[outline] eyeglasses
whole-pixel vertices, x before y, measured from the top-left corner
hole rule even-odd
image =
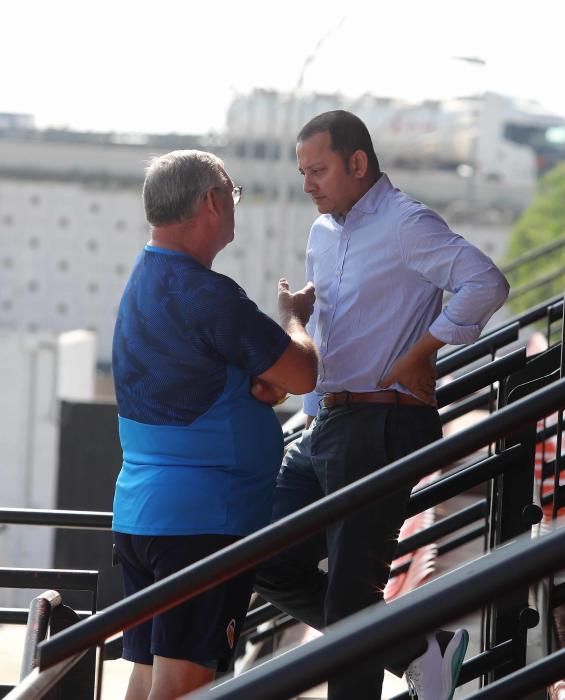
[[[237,205],[241,199],[243,188],[242,186],[234,186],[231,192],[232,197],[234,205]],[[211,189],[214,190],[227,192],[227,189],[222,187],[215,187]],[[207,192],[202,196],[206,198]]]
[[[241,199],[243,187],[241,186],[234,186],[232,190],[232,196],[234,204],[235,205],[237,205]]]

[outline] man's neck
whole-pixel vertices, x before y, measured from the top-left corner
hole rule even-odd
[[[188,230],[187,224],[174,224],[167,226],[152,228],[151,237],[147,245],[175,251],[188,255],[195,259],[204,266],[210,269],[212,265],[215,255],[205,243],[206,239],[195,229]]]
[[[347,211],[343,212],[334,211],[330,213],[336,221],[341,222],[348,214],[351,210],[367,193],[378,181],[382,176],[382,172],[375,174],[368,174],[365,180],[363,180],[359,195],[356,200]]]

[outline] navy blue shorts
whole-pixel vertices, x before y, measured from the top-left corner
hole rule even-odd
[[[170,658],[187,660],[214,669],[227,670],[248,608],[254,580],[254,569],[219,585],[137,626],[124,631],[123,642],[123,658],[140,664],[152,664],[154,655]],[[117,558],[121,565],[124,594],[129,596],[234,542],[241,538],[227,535],[162,536],[131,535],[113,532]]]

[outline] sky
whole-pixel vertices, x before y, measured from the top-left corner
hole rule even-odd
[[[92,131],[206,133],[223,131],[228,105],[235,95],[260,88],[302,92],[314,91],[358,96],[364,93],[413,99],[439,98],[490,90],[537,100],[549,110],[565,116],[565,52],[562,48],[565,6],[563,0],[367,0],[206,0],[95,0],[3,0],[0,12],[0,112],[31,113],[40,129],[51,126]],[[478,58],[480,63],[460,58]]]

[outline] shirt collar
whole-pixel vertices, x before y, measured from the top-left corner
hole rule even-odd
[[[380,177],[374,185],[355,203],[350,211],[355,211],[364,214],[370,214],[375,213],[382,200],[385,196],[393,187],[386,173],[382,173]],[[332,213],[331,216],[334,222],[341,226],[345,225],[346,216],[340,215],[336,215]]]
[[[374,213],[385,196],[393,188],[388,176],[383,172],[377,181],[355,204],[351,209],[361,213],[368,214]]]
[[[385,196],[389,191],[393,189],[392,185],[386,173],[382,173],[380,177],[370,189],[352,206],[350,211],[355,211],[361,214],[374,214]],[[330,214],[333,221],[340,226],[344,226],[346,217],[351,212],[347,212],[346,216],[341,215]]]

